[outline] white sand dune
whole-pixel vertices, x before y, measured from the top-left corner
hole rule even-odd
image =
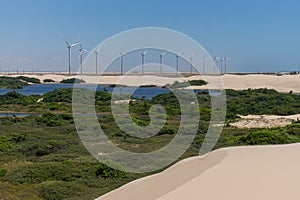
[[[230,124],[231,126],[239,128],[266,128],[283,127],[293,123],[295,121],[300,120],[300,114],[296,114],[296,115],[283,116],[273,115],[255,115],[239,116],[242,118],[236,122]]]
[[[198,200],[202,199],[207,200],[300,200],[299,188],[300,184],[300,155],[300,144],[292,144],[290,145],[264,146],[242,147],[235,147],[222,149],[212,152],[205,156],[189,158],[178,163],[161,173],[135,181],[126,185],[99,198],[96,200]]]
[[[230,89],[241,90],[251,88],[265,88],[274,89],[280,92],[288,92],[292,91],[295,93],[300,93],[300,74],[296,75],[281,75],[283,76],[260,74],[236,75],[230,74],[221,75],[224,83],[224,89]],[[192,76],[187,78],[177,77],[162,77],[151,75],[137,76],[139,75],[130,75],[130,77],[126,79],[125,83],[129,86],[133,86],[147,84],[153,84],[158,86],[162,86],[166,84],[170,84],[176,81],[180,82],[186,80],[186,79],[191,80],[204,79],[208,81],[212,90],[213,88],[212,83],[216,77],[207,75],[201,76]],[[96,83],[103,84],[116,84],[120,80],[120,76],[102,76],[99,80],[97,76],[90,76],[84,75],[79,77],[83,79],[87,82],[85,83],[96,84]],[[71,76],[55,74],[43,74],[38,75],[24,74],[29,77],[34,77],[39,79],[43,81],[45,79],[52,79],[58,82],[64,79],[71,78],[77,76]],[[208,86],[193,86],[188,89],[206,89]],[[9,75],[12,76],[19,76],[17,75]]]

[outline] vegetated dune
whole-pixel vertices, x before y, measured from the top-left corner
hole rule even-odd
[[[292,75],[283,75],[279,76],[275,74],[250,74],[242,75],[226,74],[221,76],[224,83],[224,88],[227,89],[242,90],[250,88],[263,88],[274,89],[280,92],[288,92],[292,91],[295,93],[300,93],[300,74]],[[216,80],[216,76],[207,75],[197,76],[191,76],[186,78],[182,77],[163,77],[152,75],[131,75],[124,79],[122,83],[127,83],[124,85],[133,86],[151,84],[159,86],[163,86],[167,84],[171,84],[175,81],[181,82],[185,80],[197,80],[202,79],[207,81],[211,89],[214,89],[214,85],[212,83]],[[120,80],[121,76],[115,75],[100,76],[102,77],[100,79],[99,76],[90,76],[86,75],[80,76],[76,77],[82,79],[87,82],[85,83],[92,84],[118,84]],[[40,79],[41,81],[45,79],[51,79],[58,82],[64,79],[73,78],[77,76],[70,76],[58,74],[47,74],[37,75],[25,74],[24,76],[32,77]],[[186,89],[207,89],[207,86],[191,86]],[[19,75],[9,75],[12,76],[21,76]]]
[[[231,126],[239,128],[268,128],[283,127],[293,123],[295,121],[300,120],[300,114],[296,114],[296,115],[283,116],[273,115],[255,115],[239,116],[242,118],[237,121],[233,123],[230,124]]]
[[[300,144],[292,144],[288,145],[259,146],[243,147],[234,147],[217,150],[206,155],[207,156],[194,157],[181,161],[163,172],[130,183],[97,199],[98,200],[155,200],[197,200],[201,199],[210,200],[283,200],[296,200],[300,199],[299,189],[300,181],[300,173],[299,169],[300,165]]]

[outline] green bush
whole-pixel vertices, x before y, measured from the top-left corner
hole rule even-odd
[[[258,131],[251,133],[249,133],[243,136],[240,136],[238,140],[241,144],[248,145],[258,145],[277,144],[286,144],[300,142],[300,139],[297,137],[289,135],[284,129],[273,129],[269,130],[267,129],[263,129],[265,130]]]
[[[16,78],[16,79],[25,81],[30,83],[39,84],[40,82],[40,80],[36,78],[32,78],[23,76],[19,76],[17,77]]]
[[[111,161],[105,161],[107,162],[101,163],[99,164],[95,172],[96,176],[100,176],[104,178],[120,178],[125,176],[126,174],[122,168],[118,165],[115,163]]]
[[[43,82],[45,83],[49,83],[56,82],[54,80],[50,79],[44,79]]]
[[[60,200],[73,197],[80,196],[84,194],[86,190],[86,188],[81,185],[78,184],[73,182],[55,181],[47,181],[49,182],[44,182],[38,185],[37,186],[37,190],[38,190],[41,197],[46,200]]]
[[[75,78],[71,78],[69,79],[65,79],[59,82],[61,83],[68,84],[80,83],[84,83],[86,82],[82,79]]]
[[[36,117],[36,122],[40,124],[43,123],[47,125],[48,126],[59,126],[63,125],[63,122],[61,117],[60,116],[60,115],[55,114],[47,112],[48,113],[45,113],[41,116],[37,118]]]
[[[7,173],[7,170],[5,169],[0,169],[0,177],[4,177]]]
[[[159,131],[158,135],[166,135],[164,134],[172,135],[177,133],[177,129],[175,127],[169,126],[165,126]]]
[[[37,96],[28,96],[18,93],[14,91],[10,92],[6,93],[8,94],[0,95],[0,105],[11,104],[16,104],[25,105],[34,104],[36,101]]]
[[[15,89],[22,89],[23,87],[28,85],[29,84],[25,82],[14,77],[9,77],[3,76],[1,77],[0,78],[0,88]]]

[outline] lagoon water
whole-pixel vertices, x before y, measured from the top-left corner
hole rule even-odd
[[[113,92],[125,94],[132,93],[133,93],[133,97],[140,98],[144,96],[146,99],[150,99],[158,94],[169,93],[170,91],[169,89],[161,88],[155,88],[141,87],[137,89],[134,87],[109,87],[109,85],[98,85],[97,90],[103,91],[105,89],[109,91],[110,92],[115,91]],[[6,94],[7,92],[14,91],[26,95],[33,95],[35,94],[42,95],[46,93],[57,89],[64,88],[72,88],[74,84],[32,84],[34,85],[27,86],[22,89],[18,89],[14,90],[10,89],[0,89],[0,95]],[[80,84],[79,86],[80,88],[91,89],[95,88],[95,85],[91,84]]]

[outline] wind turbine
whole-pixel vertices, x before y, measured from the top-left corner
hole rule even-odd
[[[176,72],[178,75],[179,71],[179,58],[181,54],[181,53],[177,54],[176,55]]]
[[[142,63],[142,74],[144,74],[144,67],[145,55],[148,51],[149,50],[145,50],[145,51],[141,53]]]
[[[194,52],[193,52],[190,58],[190,72],[192,75],[193,69],[193,62]]]
[[[166,52],[162,53],[160,55],[160,74],[162,74],[162,70],[163,58],[164,55],[168,53]]]
[[[225,74],[227,71],[227,61],[229,61],[231,59],[227,57],[224,58],[225,68]]]
[[[204,55],[202,59],[203,63],[202,62],[203,66],[203,72],[205,75],[206,71],[206,57]]]
[[[83,60],[83,53],[86,52],[88,53],[90,51],[85,50],[82,45],[82,43],[78,44],[80,45],[79,51],[80,53],[79,57],[80,55],[80,62],[81,72],[81,76],[83,73],[83,66],[82,68]]]
[[[120,55],[121,53],[120,62],[120,71],[121,75],[123,75],[124,69],[124,56],[128,55],[125,53],[123,53],[122,49],[121,51]]]
[[[71,73],[71,48],[76,46],[80,44],[81,43],[77,43],[71,44],[65,39],[64,38],[63,36],[62,36],[66,44],[66,46],[68,50],[68,60],[69,74],[70,77]]]
[[[95,70],[96,69],[95,71],[97,76],[98,72],[98,54],[100,50],[100,45],[94,52],[95,54],[96,64],[95,68],[96,66]]]
[[[214,57],[214,60],[217,66],[218,69],[219,67],[219,63],[220,57]],[[222,70],[222,69],[221,68],[221,70]]]

